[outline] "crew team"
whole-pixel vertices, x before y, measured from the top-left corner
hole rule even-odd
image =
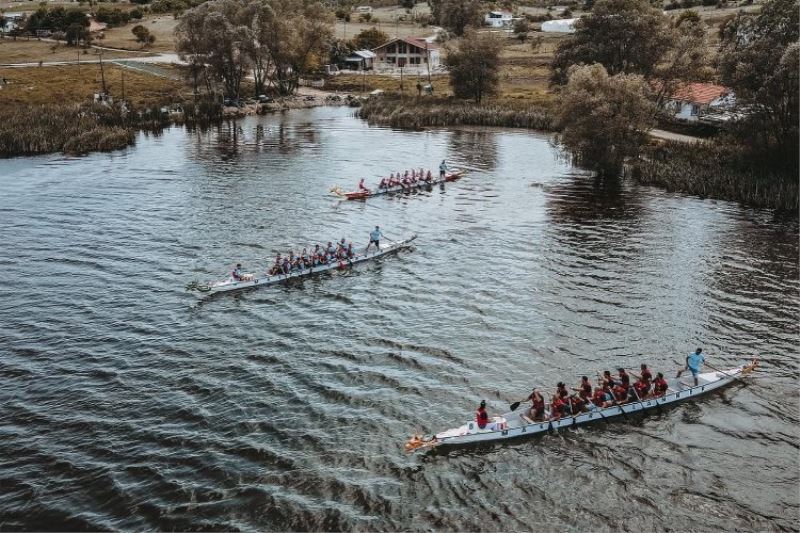
[[[639,374],[619,368],[615,377],[608,369],[598,376],[597,386],[593,388],[588,376],[582,376],[579,386],[571,388],[572,394],[563,381],[559,382],[548,406],[544,396],[535,388],[525,400],[531,402],[530,407],[522,416],[528,423],[551,421],[598,409],[660,397],[667,393],[669,386],[662,372],[657,373],[655,379],[646,364],[641,364]],[[691,372],[694,378],[694,385],[698,385],[698,375],[705,360],[701,347],[686,357],[686,366],[678,371],[677,378],[686,370]],[[476,421],[480,429],[486,429],[487,425],[491,426],[483,400],[476,413]],[[636,379],[632,384],[631,375]]]

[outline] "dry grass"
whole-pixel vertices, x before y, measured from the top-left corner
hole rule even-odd
[[[7,106],[11,104],[34,104],[75,103],[91,101],[93,94],[101,91],[101,77],[99,65],[95,64],[82,65],[12,68],[0,69],[0,76],[7,80],[7,84],[0,88],[0,106]],[[181,100],[181,94],[192,94],[181,82],[142,73],[110,65],[104,65],[107,88],[110,94],[117,98],[121,97],[122,89],[122,73],[124,70],[125,97],[137,107],[159,105]]]
[[[509,39],[501,54],[501,61],[499,91],[497,96],[486,100],[486,104],[508,106],[516,110],[524,110],[532,106],[549,109],[553,104],[554,96],[549,85],[550,72],[549,67],[556,46],[563,36],[557,35],[545,35],[543,45],[535,52],[531,48],[530,43]],[[343,74],[329,78],[326,82],[325,90],[360,94],[365,84],[367,92],[379,89],[391,95],[400,94],[400,76],[370,73],[365,76],[358,74]],[[452,96],[448,76],[440,74],[432,76],[436,98]],[[404,79],[404,95],[409,96],[416,96],[416,80],[427,82],[427,76],[407,75]]]
[[[15,40],[10,38],[0,39],[0,64],[35,63],[41,61],[46,62],[77,61],[80,57],[80,61],[97,60],[97,50],[90,48],[77,47],[49,41],[42,41],[35,39],[30,40],[19,38]],[[136,57],[149,54],[141,52],[125,52],[103,51],[103,59],[111,59]]]
[[[172,15],[166,14],[145,16],[141,21],[123,26],[105,30],[104,39],[96,44],[108,47],[135,50],[141,50],[141,44],[137,43],[131,31],[135,25],[140,24],[146,27],[156,38],[156,42],[145,50],[152,52],[162,52],[175,53],[175,38],[174,31],[178,21]]]

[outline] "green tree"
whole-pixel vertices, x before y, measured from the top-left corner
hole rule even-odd
[[[371,50],[389,41],[389,36],[385,33],[375,27],[363,30],[353,38],[352,42],[354,49],[364,49]]]
[[[610,77],[602,65],[594,64],[589,66],[573,66],[568,73],[568,83],[562,88],[560,101],[556,113],[556,123],[560,130],[557,141],[564,150],[571,154],[576,163],[585,168],[612,175],[619,172],[625,159],[637,155],[653,122],[653,106],[648,93],[648,85],[642,76],[633,74],[617,74]]]
[[[136,38],[136,41],[140,43],[144,46],[150,45],[155,42],[155,36],[145,27],[141,25],[135,25],[131,31]]]
[[[528,37],[528,33],[530,30],[530,26],[527,19],[522,17],[514,21],[513,27],[513,31],[517,39],[521,41],[525,41]]]
[[[503,46],[503,40],[492,33],[478,33],[470,30],[463,38],[458,40],[455,46],[448,44],[445,48],[446,53],[444,62],[449,71],[449,81],[456,97],[474,99],[477,104],[486,96],[496,94],[498,81],[499,55]]]
[[[65,29],[65,40],[68,45],[73,45],[77,44],[81,41],[86,41],[88,36],[88,32],[87,27],[79,23],[72,23]]]
[[[190,63],[189,71],[194,76],[208,68],[214,77],[221,79],[229,96],[238,98],[243,76],[252,69],[257,93],[263,90],[264,81],[269,79],[281,94],[290,94],[296,89],[300,77],[319,66],[329,53],[329,44],[332,33],[332,16],[322,4],[311,0],[253,0],[246,4],[243,0],[217,0],[202,4],[185,13],[176,29],[176,46],[180,57]]]
[[[468,27],[477,27],[482,24],[483,16],[483,6],[479,0],[429,0],[433,16],[438,23],[447,30],[457,36],[462,36]]]
[[[776,159],[785,161],[796,175],[798,163],[798,124],[800,117],[798,110],[798,94],[800,90],[798,78],[798,44],[799,34],[798,0],[768,0],[758,15],[741,13],[727,22],[721,30],[721,42],[719,56],[719,69],[724,83],[734,89],[738,103],[748,110],[739,131],[743,138],[756,148],[765,152],[775,151]]]
[[[239,16],[243,9],[243,4],[236,0],[218,0],[205,3],[186,12],[181,18],[176,29],[176,48],[180,57],[191,62],[199,61],[208,66],[213,75],[223,82],[225,94],[232,98],[239,98],[241,82],[249,67],[248,55],[245,50],[252,37],[249,27],[242,23]]]
[[[659,9],[654,7],[646,0],[599,0],[594,4],[592,12],[578,19],[575,24],[575,32],[557,48],[552,65],[554,82],[562,84],[567,81],[569,68],[573,65],[598,63],[604,66],[608,74],[631,73],[647,76],[651,75],[672,44],[669,18]]]
[[[259,25],[256,31],[262,44],[272,63],[271,80],[281,94],[291,94],[296,90],[300,77],[319,66],[329,51],[329,45],[333,32],[332,24],[333,20],[329,10],[320,3],[312,0],[255,0],[265,3],[264,16],[259,19]]]
[[[403,8],[407,10],[411,10],[415,7],[416,1],[414,0],[400,0],[399,5]]]
[[[707,28],[697,12],[692,10],[687,10],[675,19],[667,29],[667,34],[671,43],[650,73],[648,77],[658,82],[654,84],[658,89],[654,94],[656,103],[660,106],[666,97],[673,93],[677,86],[688,81],[698,81],[707,80],[713,77],[714,71],[711,65],[711,47],[708,41]]]
[[[353,51],[353,47],[350,42],[340,39],[332,39],[329,48],[329,63],[340,66],[344,64],[345,60]]]

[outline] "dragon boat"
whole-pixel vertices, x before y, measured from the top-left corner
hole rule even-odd
[[[365,248],[358,249],[352,258],[332,260],[327,264],[301,269],[296,269],[286,274],[270,275],[266,273],[262,274],[256,274],[250,273],[242,274],[238,280],[232,277],[222,280],[203,283],[195,281],[188,285],[187,289],[209,294],[241,290],[244,289],[270,286],[294,279],[307,277],[331,270],[348,268],[357,264],[373,260],[409,247],[416,238],[416,234],[408,238],[400,241],[391,241],[386,244],[381,244],[379,248],[371,248],[375,251],[368,252]]]
[[[399,185],[392,187],[353,191],[344,191],[338,186],[331,189],[331,192],[339,196],[348,200],[365,200],[372,197],[390,194],[406,193],[431,187],[438,184],[455,181],[461,178],[465,173],[464,169],[445,174],[444,178],[438,177],[430,181],[422,180],[408,186]]]
[[[676,378],[667,380],[669,388],[665,394],[657,397],[647,397],[602,408],[597,408],[555,420],[532,421],[523,414],[521,409],[493,417],[486,429],[480,429],[475,421],[469,421],[458,427],[442,431],[433,435],[413,435],[405,444],[406,452],[424,451],[439,447],[448,447],[486,442],[501,441],[551,432],[560,428],[570,428],[602,420],[621,417],[679,403],[707,394],[731,384],[752,372],[759,362],[755,359],[746,364],[726,371],[716,371],[698,374],[698,385]]]

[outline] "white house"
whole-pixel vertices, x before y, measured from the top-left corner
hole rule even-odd
[[[700,121],[704,114],[711,114],[732,108],[735,104],[735,96],[732,90],[723,86],[707,83],[689,83],[679,86],[667,99],[666,108],[673,112],[676,119],[692,122]]]
[[[546,21],[541,24],[541,32],[566,33],[575,33],[575,22],[579,19],[575,18],[571,18],[569,19],[559,19]]]
[[[383,68],[408,68],[422,72],[428,68],[435,69],[440,65],[440,51],[438,45],[428,42],[422,38],[403,37],[405,38],[396,38],[374,49],[376,66]]]
[[[484,20],[486,25],[495,28],[501,28],[510,27],[513,22],[513,16],[511,12],[505,11],[490,11],[485,16]]]

